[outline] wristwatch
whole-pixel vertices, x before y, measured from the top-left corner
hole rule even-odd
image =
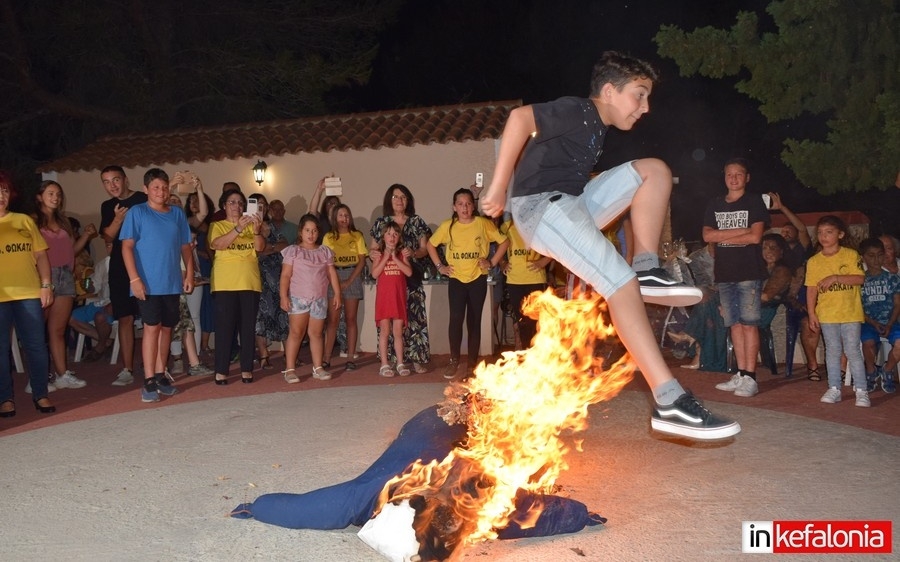
[[[41,287],[39,287],[43,289],[46,288],[52,289],[50,290],[53,291],[55,290],[55,286],[51,283],[41,283]]]

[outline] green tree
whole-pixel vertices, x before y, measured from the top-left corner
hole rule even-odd
[[[5,166],[16,165],[33,170],[36,163],[81,147],[103,133],[143,131],[314,115],[338,109],[328,106],[328,94],[334,88],[367,82],[378,46],[378,33],[393,19],[400,0],[154,0],[0,0],[0,81],[5,102],[0,107],[0,147]]]
[[[712,78],[737,77],[736,89],[760,103],[759,110],[771,124],[811,115],[825,120],[828,131],[816,138],[789,138],[784,141],[783,160],[800,182],[824,194],[865,190],[893,185],[900,169],[900,14],[897,0],[784,0],[771,2],[766,9],[775,27],[763,31],[757,13],[739,12],[732,29],[701,28],[688,32],[673,26],[662,26],[654,38],[660,55],[675,60],[683,77],[698,74]]]

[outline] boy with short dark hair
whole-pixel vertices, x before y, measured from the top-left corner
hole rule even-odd
[[[147,195],[147,202],[133,207],[127,214],[119,235],[122,242],[122,253],[129,279],[132,294],[138,299],[144,328],[142,347],[145,380],[142,389],[142,402],[157,402],[160,394],[173,395],[177,390],[165,374],[172,329],[180,319],[180,294],[193,291],[193,256],[189,225],[182,209],[168,205],[170,192],[168,175],[158,167],[147,171],[144,176],[144,190]],[[185,274],[181,268],[181,260],[185,263]]]
[[[512,110],[505,126],[492,181],[481,201],[483,213],[493,217],[501,215],[506,205],[507,186],[516,168],[509,207],[522,237],[532,250],[557,260],[606,298],[616,331],[651,388],[656,403],[650,426],[660,432],[698,439],[720,439],[737,434],[741,429],[738,423],[713,415],[675,380],[663,358],[646,315],[644,301],[683,307],[701,301],[701,290],[678,284],[659,266],[657,252],[672,185],[671,171],[658,159],[643,159],[625,163],[590,179],[610,127],[628,131],[649,108],[648,99],[657,74],[648,63],[616,52],[606,52],[593,70],[589,98],[566,97],[547,103],[523,106]],[[634,259],[630,267],[600,230],[629,209],[634,233]]]
[[[883,242],[877,238],[867,238],[860,243],[859,252],[865,265],[865,276],[861,291],[865,320],[862,326],[860,336],[866,373],[868,393],[874,391],[880,377],[883,392],[890,393],[896,392],[896,385],[893,379],[893,373],[900,359],[900,290],[900,277],[891,273],[883,268],[885,249]],[[891,350],[883,365],[878,366],[875,361],[881,338],[886,338],[891,346]]]

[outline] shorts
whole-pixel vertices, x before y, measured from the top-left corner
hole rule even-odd
[[[730,327],[736,324],[741,324],[747,326],[759,326],[761,319],[761,291],[763,284],[763,280],[750,280],[741,282],[725,283],[717,283],[721,306],[724,327]]]
[[[869,341],[880,342],[881,337],[873,326],[865,322],[862,325],[860,338],[862,342]],[[886,338],[892,347],[897,341],[900,340],[900,323],[894,323],[891,327]]]
[[[550,192],[511,198],[510,208],[519,231],[528,246],[538,253],[554,258],[573,273],[594,287],[602,296],[609,296],[636,276],[633,270],[601,231],[630,207],[634,195],[642,180],[630,161],[605,171],[587,183],[582,194],[577,196],[558,192]]]
[[[351,299],[362,300],[364,295],[363,288],[362,275],[359,275],[347,288],[342,290],[342,297],[345,299]],[[352,274],[356,266],[352,266],[354,267],[336,268],[340,282],[342,283],[348,279]],[[333,296],[333,291],[329,283],[328,294],[329,301]]]
[[[290,296],[291,306],[291,310],[287,313],[290,315],[304,314],[308,313],[311,318],[323,320],[327,317],[328,299],[324,297],[310,299],[306,298],[301,298]]]
[[[176,326],[180,319],[180,295],[175,294],[171,295],[147,295],[146,300],[138,301],[143,324],[151,326],[160,325],[167,328],[172,328]]]
[[[71,317],[78,321],[86,323],[93,323],[97,314],[105,311],[105,306],[99,306],[93,302],[85,305],[74,308],[71,314]],[[109,324],[111,324],[115,321],[111,314],[106,314],[106,319]]]
[[[130,286],[127,272],[115,274],[111,267],[109,273],[108,283],[113,314],[113,317],[117,320],[127,316],[131,316],[136,317],[140,316],[140,310],[138,306],[138,300],[130,294]]]
[[[57,267],[51,267],[51,282],[54,286],[54,295],[58,297],[76,296],[73,270],[67,265]]]

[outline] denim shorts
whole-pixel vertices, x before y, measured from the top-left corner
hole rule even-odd
[[[749,326],[759,326],[761,318],[761,291],[763,284],[763,280],[750,280],[738,282],[717,284],[720,300],[724,326],[728,327],[738,324]]]
[[[301,298],[290,296],[291,306],[290,315],[304,314],[308,313],[312,319],[325,319],[327,315],[328,303],[328,298],[317,298],[313,299]]]
[[[67,265],[51,268],[51,282],[54,286],[54,295],[59,297],[66,296],[76,297],[73,270]]]
[[[872,341],[879,342],[881,337],[873,326],[867,323],[863,323],[861,330],[861,341]],[[887,336],[887,339],[892,347],[900,338],[900,323],[896,323],[891,326]]]
[[[587,183],[582,194],[578,196],[556,192],[550,192],[511,198],[510,208],[519,231],[528,246],[539,253],[553,258],[589,284],[603,296],[609,296],[635,277],[635,273],[601,230],[622,214],[631,204],[634,195],[642,180],[630,161],[605,171]]]

